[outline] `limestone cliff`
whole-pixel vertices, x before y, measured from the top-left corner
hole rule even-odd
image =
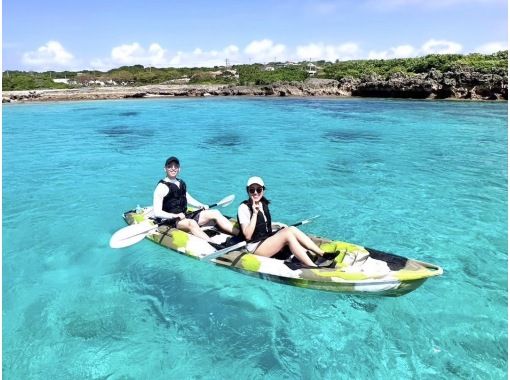
[[[368,97],[381,97],[430,99],[508,100],[508,79],[506,74],[484,74],[467,70],[442,73],[434,69],[427,73],[410,75],[394,74],[388,78],[375,75],[366,76],[361,78],[343,78],[339,80],[311,78],[303,82],[280,82],[269,85],[247,86],[223,85],[219,84],[211,85],[152,85],[137,87],[86,87],[77,89],[57,90],[11,91],[3,92],[2,102],[31,101],[51,101],[138,98],[162,96],[171,97],[232,96],[295,96],[299,97],[314,96],[324,96],[345,97],[349,96]]]

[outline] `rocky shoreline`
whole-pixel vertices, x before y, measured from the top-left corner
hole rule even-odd
[[[361,79],[345,78],[339,80],[310,78],[303,82],[282,82],[269,85],[241,86],[220,84],[210,85],[151,85],[136,87],[86,87],[74,89],[54,90],[6,91],[2,92],[2,103],[42,101],[93,100],[162,97],[196,97],[219,96],[237,96],[310,97],[314,96],[327,97],[372,97],[426,99],[496,100],[508,100],[508,75],[492,74],[483,74],[471,71],[441,72],[433,70],[427,73],[408,76],[398,73],[393,75],[388,79],[375,75],[367,76]]]

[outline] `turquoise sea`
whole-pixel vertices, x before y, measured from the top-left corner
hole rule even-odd
[[[506,379],[508,350],[507,135],[508,103],[355,99],[295,99],[209,98],[205,99],[159,99],[3,105],[3,377],[11,379]],[[109,249],[109,237],[123,225],[122,212],[152,202],[152,191],[163,174],[164,160],[171,155],[179,156],[190,194],[205,203],[214,203],[232,192],[238,199],[223,212],[232,216],[243,198],[246,179],[254,174],[264,177],[274,219],[290,223],[320,214],[321,218],[302,228],[308,232],[356,243],[441,265],[446,272],[440,277],[432,278],[414,292],[398,298],[338,294],[302,289],[265,281],[183,257],[147,241],[122,250]]]

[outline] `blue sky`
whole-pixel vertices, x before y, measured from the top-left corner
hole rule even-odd
[[[277,61],[328,60],[411,57],[435,53],[490,53],[508,48],[508,8],[506,0],[298,0],[217,1],[195,0],[182,1],[168,0],[89,0],[85,2],[50,0],[3,0],[3,58],[2,70],[74,70],[91,69],[106,70],[124,65],[139,64],[156,67],[183,67],[223,65],[227,58],[231,64]]]

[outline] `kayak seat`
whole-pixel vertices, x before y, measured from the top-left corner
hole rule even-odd
[[[220,232],[212,228],[202,228],[202,230],[206,235],[210,237],[220,234]]]
[[[223,249],[234,245],[240,242],[241,240],[239,237],[235,236],[230,236],[232,237],[228,237],[223,243],[218,243],[220,244],[210,242],[208,243],[212,246],[217,250]]]
[[[398,271],[402,269],[406,266],[408,259],[406,258],[395,255],[377,250],[369,248],[365,248],[369,253],[371,258],[382,261],[386,262],[391,271]]]
[[[326,252],[321,256],[325,259],[328,260],[332,260],[336,259],[336,257],[342,252],[338,251],[333,251],[335,252]]]
[[[288,246],[284,246],[281,250],[271,257],[271,258],[281,260],[287,260],[292,257],[293,257],[293,255]]]
[[[329,252],[325,252],[322,256],[315,253],[309,250],[306,251],[308,257],[315,263],[322,259],[322,261],[328,260],[330,261],[335,259],[341,252],[339,251]]]
[[[285,266],[286,264],[288,268],[292,270],[307,269],[312,269],[331,268],[335,268],[337,263],[333,260],[323,260],[321,257],[318,261],[317,259],[316,267],[303,264],[303,263],[293,256],[291,260],[289,260],[285,261]]]

